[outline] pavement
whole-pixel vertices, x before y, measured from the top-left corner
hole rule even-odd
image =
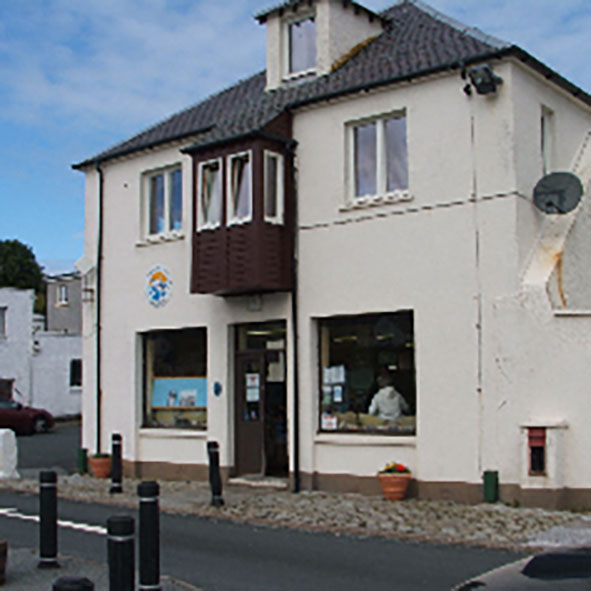
[[[273,527],[284,527],[354,536],[392,538],[437,544],[460,544],[525,552],[530,552],[563,546],[591,545],[591,512],[557,511],[509,506],[501,503],[486,503],[466,505],[449,501],[429,501],[414,499],[393,502],[384,500],[381,496],[305,491],[295,494],[287,490],[285,481],[265,479],[261,481],[234,480],[223,489],[224,506],[212,508],[210,490],[207,483],[189,481],[160,482],[160,511],[242,522]],[[96,590],[107,589],[107,569],[105,565],[90,563],[67,557],[59,557],[63,567],[58,572],[37,570],[37,556],[31,551],[9,549],[6,589],[51,589],[51,583],[61,576],[82,573],[95,583]],[[73,474],[58,476],[58,497],[77,501],[138,508],[137,480],[124,480],[122,494],[109,493],[110,480]],[[27,478],[0,480],[0,489],[38,494],[39,486],[36,474],[27,474]],[[164,591],[196,589],[190,585],[168,578],[162,578]]]

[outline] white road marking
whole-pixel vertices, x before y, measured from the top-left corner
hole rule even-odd
[[[57,524],[61,527],[102,535],[107,535],[107,529],[101,526],[79,523],[67,520],[59,520],[58,518]],[[25,521],[30,521],[39,522],[40,520],[39,515],[28,515],[20,512],[15,508],[0,508],[0,516],[19,519]]]

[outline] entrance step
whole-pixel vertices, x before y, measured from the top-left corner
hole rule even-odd
[[[287,490],[289,483],[288,478],[283,478],[258,475],[242,475],[238,477],[233,477],[228,480],[229,485],[247,486],[255,488],[271,488],[279,490]]]

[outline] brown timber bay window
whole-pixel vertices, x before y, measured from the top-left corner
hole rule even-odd
[[[205,328],[194,328],[190,329],[154,331],[143,335],[144,387],[145,427],[194,428],[203,429],[207,428],[207,333]]]
[[[319,378],[320,406],[320,430],[335,432],[377,432],[387,434],[414,435],[416,431],[416,390],[415,381],[413,311],[337,317],[319,320],[320,374]]]

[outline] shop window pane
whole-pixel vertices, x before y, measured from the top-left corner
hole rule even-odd
[[[289,72],[292,73],[302,72],[316,67],[316,31],[314,17],[293,23],[289,25]]]
[[[182,227],[182,173],[181,169],[177,169],[169,173],[170,196],[169,207],[170,208],[169,215],[169,230],[180,230]]]
[[[392,434],[414,434],[416,421],[413,314],[410,310],[394,313],[333,318],[319,321],[320,369],[320,429],[324,431],[341,431],[360,432],[375,431]]]
[[[151,177],[150,181],[149,214],[149,234],[158,234],[164,231],[164,175],[160,174]]]
[[[206,328],[152,332],[144,335],[145,384],[146,426],[182,428],[207,428],[207,341]]]
[[[406,140],[406,118],[400,118],[385,120],[386,163],[387,161],[387,180],[386,191],[404,190],[408,188],[408,164]]]
[[[376,122],[365,125],[354,127],[355,191],[355,196],[374,195],[377,193],[377,157]]]

